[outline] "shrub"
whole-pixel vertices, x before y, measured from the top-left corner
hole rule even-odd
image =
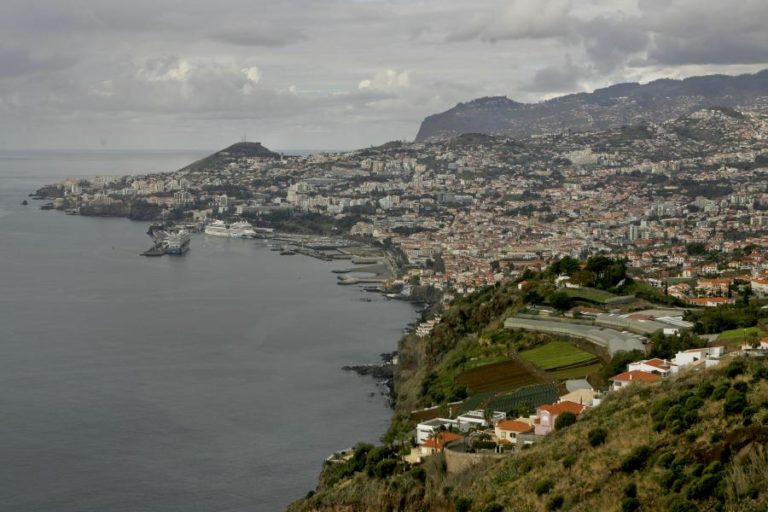
[[[720,400],[724,398],[727,392],[730,388],[730,383],[724,382],[717,385],[712,392],[711,397],[714,400]]]
[[[557,416],[555,423],[555,430],[559,431],[575,423],[577,419],[576,420],[576,415],[570,412],[564,412]]]
[[[697,510],[697,508],[694,504],[687,500],[678,496],[673,496],[668,499],[665,510],[669,512],[689,512],[693,510]]]
[[[539,496],[546,494],[551,491],[554,485],[552,481],[548,479],[545,479],[538,482],[535,487],[535,493]]]
[[[626,457],[622,463],[621,469],[623,472],[630,473],[644,469],[652,452],[649,446],[641,446],[636,448]]]
[[[747,393],[749,387],[747,382],[743,381],[741,381],[733,384],[733,388],[742,393]]]
[[[418,482],[424,483],[426,480],[426,471],[421,467],[415,467],[411,472],[411,474],[415,480],[420,481]]]
[[[633,481],[627,484],[624,489],[624,495],[629,498],[636,498],[637,496],[637,487],[636,483]]]
[[[622,500],[621,505],[621,512],[635,512],[640,509],[640,501],[635,497],[627,497]]]
[[[716,492],[721,480],[721,476],[718,474],[706,474],[692,482],[687,491],[687,497],[690,499],[694,499],[698,500],[707,498]]]
[[[393,474],[397,467],[398,463],[397,459],[385,459],[378,462],[374,468],[373,473],[378,479],[383,479]]]
[[[768,379],[768,368],[762,366],[755,370],[753,374],[753,380],[757,381],[761,380],[765,380]]]
[[[546,509],[549,511],[559,510],[563,505],[565,501],[563,495],[555,495],[547,502]]]
[[[577,459],[576,455],[571,454],[563,458],[562,463],[562,464],[565,469],[570,469],[575,463]]]
[[[504,508],[503,506],[497,503],[491,503],[487,505],[481,510],[484,512],[503,512]]]
[[[747,406],[747,402],[745,394],[734,388],[728,390],[725,396],[724,411],[725,415],[737,414],[741,413]]]
[[[697,391],[697,396],[705,400],[710,398],[715,388],[713,384],[709,382],[705,382],[700,385]]]
[[[725,371],[727,376],[732,379],[733,378],[744,373],[746,368],[745,363],[743,359],[736,359],[727,366]]]
[[[455,512],[470,512],[472,505],[472,500],[466,497],[459,497],[455,503]]]
[[[656,461],[658,465],[662,467],[667,469],[671,467],[675,457],[672,452],[665,452],[660,454]]]
[[[588,441],[592,447],[596,447],[602,445],[606,440],[608,433],[605,429],[599,427],[592,429],[588,432]]]

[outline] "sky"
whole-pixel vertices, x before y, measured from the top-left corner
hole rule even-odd
[[[768,1],[759,0],[227,0],[1,0],[0,5],[0,149],[76,148],[81,149],[217,149],[246,138],[276,149],[350,149],[414,138],[424,117],[478,97],[502,95],[518,101],[535,102],[568,93],[586,91],[620,82],[646,82],[663,77],[680,78],[712,73],[741,74],[768,68]]]

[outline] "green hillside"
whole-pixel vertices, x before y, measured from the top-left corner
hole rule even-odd
[[[553,434],[539,444],[501,461],[478,466],[460,475],[447,474],[439,457],[416,469],[397,464],[382,473],[382,463],[391,457],[370,451],[362,462],[360,471],[326,471],[324,485],[310,497],[293,505],[291,510],[442,511],[538,511],[559,510],[582,511],[763,511],[768,509],[768,491],[764,487],[768,466],[768,363],[765,359],[736,359],[716,369],[685,374],[655,386],[638,387],[611,394],[602,405],[592,410],[579,422]]]

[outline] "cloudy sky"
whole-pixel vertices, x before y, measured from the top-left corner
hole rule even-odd
[[[768,68],[768,1],[759,0],[270,0],[1,0],[0,5],[0,148],[219,148],[245,136],[274,148],[347,149],[414,137],[423,117],[476,97],[501,94],[520,101],[537,101],[564,93],[589,90],[621,81],[647,81],[661,77],[683,77],[716,72],[735,74]]]

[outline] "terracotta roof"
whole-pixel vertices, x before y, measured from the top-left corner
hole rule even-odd
[[[464,436],[450,432],[441,432],[435,436],[430,438],[423,442],[421,446],[429,448],[434,448],[439,450],[443,449],[445,445],[451,442],[463,439]]]
[[[537,408],[539,410],[546,411],[552,414],[558,415],[564,412],[570,412],[576,415],[581,414],[587,407],[583,405],[568,401],[564,401],[559,403],[550,405],[542,405]]]
[[[533,430],[534,427],[529,424],[522,421],[512,420],[502,420],[496,424],[496,427],[502,430],[521,433],[527,432]]]
[[[646,361],[643,363],[660,369],[669,369],[670,365],[670,363],[664,360],[658,358],[654,358]]]
[[[637,370],[632,371],[624,372],[615,376],[608,379],[612,381],[633,382],[655,382],[661,380],[660,376],[646,372],[644,372]]]

